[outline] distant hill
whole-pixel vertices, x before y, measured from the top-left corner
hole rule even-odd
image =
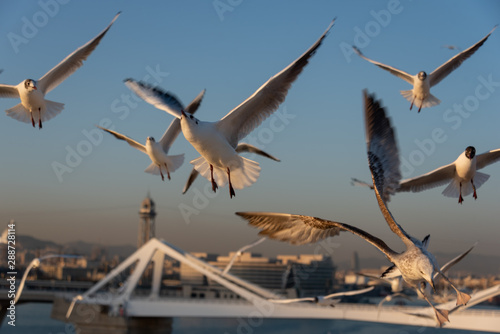
[[[23,235],[17,235],[16,238],[17,243],[21,244],[23,248],[32,250],[41,249],[48,247],[61,248],[62,246],[56,243],[51,241],[47,241],[38,239],[31,236]]]
[[[35,250],[49,248],[54,248],[66,253],[79,254],[88,256],[97,248],[103,249],[110,258],[116,255],[123,257],[127,257],[133,253],[136,249],[136,247],[129,245],[106,246],[101,244],[78,241],[61,244],[45,240],[41,240],[31,236],[23,235],[19,235],[15,238],[21,246],[25,249]]]

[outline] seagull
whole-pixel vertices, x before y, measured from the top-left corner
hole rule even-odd
[[[238,250],[238,251],[234,253],[221,275],[223,276],[227,274],[236,259],[241,256],[243,252],[261,243],[267,239],[263,237],[250,244],[244,246],[239,249]]]
[[[395,293],[388,295],[379,302],[378,307],[378,313],[380,313],[380,309],[382,305],[386,302],[390,302],[391,301],[397,297],[403,298],[409,301],[412,301],[412,298],[405,294],[400,292],[396,292],[398,293]]]
[[[235,151],[238,153],[245,153],[243,152],[254,153],[263,156],[275,161],[280,162],[280,159],[279,159],[264,151],[254,146],[247,143],[239,143],[236,148]],[[194,168],[193,168],[189,177],[186,183],[182,192],[184,194],[186,193],[199,174],[199,172]]]
[[[458,46],[454,45],[450,45],[446,44],[447,45],[443,45],[442,47],[447,49],[450,50],[455,50],[460,51],[460,48]]]
[[[404,180],[400,182],[397,192],[418,192],[445,184],[449,183],[442,193],[446,197],[458,197],[458,203],[462,204],[463,200],[463,196],[473,193],[474,200],[477,196],[476,190],[489,179],[490,175],[476,171],[500,160],[500,149],[492,150],[476,156],[476,149],[472,146],[468,146],[462,154],[452,163],[438,168],[426,174],[417,177]]]
[[[298,245],[316,242],[320,240],[338,235],[345,230],[362,238],[371,244],[384,254],[391,263],[398,269],[406,283],[419,290],[422,282],[426,282],[434,289],[433,277],[435,273],[440,271],[435,258],[426,248],[421,241],[411,236],[397,223],[386,205],[382,191],[386,189],[392,189],[390,185],[397,184],[400,178],[399,165],[399,155],[390,121],[386,116],[385,110],[373,96],[364,91],[364,107],[367,144],[367,155],[376,197],[380,209],[391,230],[399,237],[406,246],[406,251],[399,253],[394,251],[382,240],[361,229],[351,225],[310,216],[283,213],[263,212],[235,212],[239,216],[248,221],[249,224],[260,229],[259,235]],[[438,310],[424,294],[425,299],[434,311],[437,323],[441,326],[448,318],[448,310]],[[457,305],[465,305],[471,297],[467,294],[459,291],[445,275],[441,273],[442,277],[446,279],[455,290],[457,294]]]
[[[374,188],[374,186],[373,185],[366,182],[358,179],[356,178],[351,178],[351,182],[350,182],[352,186],[361,186],[370,188],[372,191]]]
[[[72,301],[67,311],[66,315],[66,319],[68,319],[70,316],[77,301],[79,301],[83,300],[83,296],[81,295],[75,295],[77,296],[73,297]]]
[[[171,180],[170,173],[175,171],[183,164],[184,158],[184,154],[176,155],[167,155],[170,148],[181,130],[179,119],[175,118],[165,132],[159,142],[155,141],[154,137],[147,137],[145,146],[128,137],[115,131],[98,126],[97,127],[113,135],[118,139],[126,141],[131,146],[141,151],[149,156],[152,162],[145,170],[145,172],[160,176],[164,182],[164,175],[162,169],[164,169],[167,174],[167,178]],[[205,91],[204,89],[185,109],[187,113],[194,113],[200,105],[204,95]]]
[[[49,254],[47,255],[33,259],[25,270],[17,291],[16,296],[14,300],[14,304],[17,304],[23,290],[25,283],[26,280],[29,273],[32,268],[37,268],[40,264],[41,261],[51,258],[81,258],[84,256],[76,255],[71,255],[53,254]]]
[[[430,93],[430,88],[436,85],[440,82],[453,71],[459,67],[463,62],[471,56],[481,47],[491,34],[495,30],[497,26],[495,26],[488,35],[472,46],[453,57],[428,75],[425,71],[421,71],[416,75],[412,75],[398,69],[370,59],[364,56],[359,49],[353,46],[354,51],[362,58],[374,64],[413,85],[413,89],[409,90],[401,91],[401,93],[407,100],[411,102],[410,111],[414,104],[419,106],[418,113],[423,108],[431,107],[439,104],[441,101]]]
[[[390,286],[391,287],[391,291],[393,294],[396,293],[401,293],[403,290],[403,283],[402,276],[400,275],[396,277],[390,278],[369,274],[359,272],[355,274],[362,276],[382,282],[382,283]]]
[[[44,99],[45,95],[56,87],[77,70],[94,50],[120,14],[119,11],[115,16],[109,25],[98,35],[93,39],[73,52],[38,80],[27,79],[15,86],[0,84],[0,97],[9,98],[20,98],[21,103],[5,111],[7,115],[19,121],[28,123],[31,121],[34,128],[36,120],[41,130],[43,121],[47,121],[59,114],[64,109],[64,104]]]
[[[357,290],[340,292],[335,293],[325,296],[306,297],[302,298],[284,299],[268,299],[268,301],[275,303],[282,304],[286,304],[298,302],[313,302],[323,306],[332,306],[332,307],[340,302],[340,298],[344,296],[351,296],[366,293],[373,290],[374,286],[366,288]]]
[[[157,108],[163,110],[180,119],[182,131],[185,137],[202,156],[191,161],[197,171],[204,177],[211,181],[213,192],[217,190],[219,186],[229,185],[229,193],[231,198],[236,195],[234,189],[242,189],[256,182],[261,169],[258,163],[240,156],[236,150],[239,141],[245,137],[273,113],[284,100],[292,84],[297,78],[319,47],[334,23],[334,19],[319,39],[301,56],[277,74],[272,77],[253,94],[219,121],[213,122],[206,122],[199,120],[192,115],[187,115],[178,102],[171,96],[167,96],[143,83],[129,79],[125,79],[125,84],[140,97]]]

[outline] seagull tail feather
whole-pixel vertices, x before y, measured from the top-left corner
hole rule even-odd
[[[426,108],[434,106],[440,104],[441,101],[433,95],[431,93],[422,103],[422,100],[417,98],[414,99],[414,95],[413,90],[402,90],[404,91],[400,91],[401,95],[410,102],[413,102],[415,107],[419,108],[421,105],[421,108]]]

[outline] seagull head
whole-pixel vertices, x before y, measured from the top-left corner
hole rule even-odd
[[[189,124],[198,124],[198,119],[191,114],[186,114],[183,109],[182,112],[181,110],[182,116],[181,121],[184,120]]]
[[[39,267],[40,263],[40,259],[39,258],[35,258],[32,262],[32,267],[35,268]]]
[[[149,141],[154,143],[155,141],[154,137],[150,136],[151,137],[147,137],[147,141],[149,142]]]
[[[25,89],[29,91],[36,90],[37,90],[36,81],[32,79],[26,79],[24,82]]]
[[[476,151],[474,147],[472,146],[468,146],[465,151],[465,155],[468,159],[472,160],[474,158]]]
[[[429,284],[435,292],[435,287],[433,279],[434,271],[434,267],[430,259],[426,256],[427,257],[421,258],[419,259],[417,263],[417,269],[418,269],[421,276],[425,282]]]
[[[419,78],[422,82],[423,81],[427,78],[427,75],[425,71],[420,71],[417,76],[418,76],[418,80]]]

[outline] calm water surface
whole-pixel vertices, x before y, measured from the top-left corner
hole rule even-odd
[[[210,334],[214,333],[231,334],[251,334],[255,333],[274,334],[324,333],[328,334],[372,334],[376,333],[391,334],[467,334],[476,333],[487,334],[483,332],[461,331],[456,330],[410,326],[381,324],[342,320],[310,320],[298,319],[294,320],[270,319],[209,319],[175,318],[173,325],[173,334]],[[52,304],[36,303],[20,304],[16,310],[16,327],[9,326],[5,318],[1,325],[0,334],[76,334],[74,329],[71,325],[54,320],[50,318]]]

